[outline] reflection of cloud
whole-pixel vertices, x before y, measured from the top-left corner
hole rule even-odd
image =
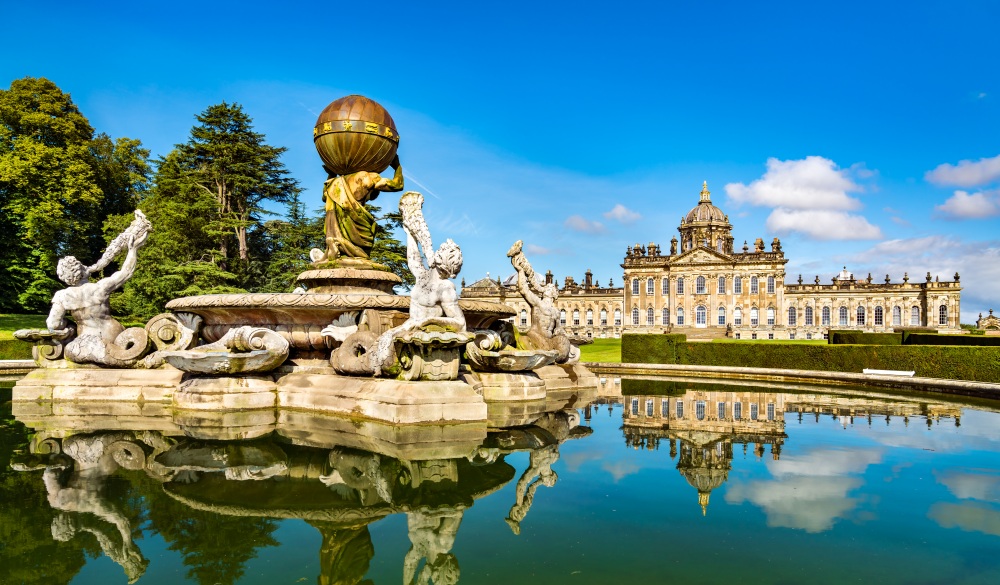
[[[945,471],[934,471],[935,476],[938,482],[945,486],[958,498],[1000,502],[1000,474],[995,470],[957,470],[952,469]]]
[[[725,494],[727,503],[736,504],[747,501],[763,509],[766,513],[769,526],[801,529],[810,532],[821,532],[831,528],[835,520],[845,517],[857,504],[857,500],[847,496],[848,492],[862,485],[861,479],[848,475],[861,473],[870,465],[881,461],[882,451],[869,449],[849,451],[822,450],[798,457],[787,457],[781,460],[768,462],[768,469],[776,479],[749,482],[745,484],[733,482]]]
[[[969,502],[960,504],[942,503],[934,504],[928,512],[928,517],[944,528],[958,528],[964,531],[979,532],[996,536],[1000,536],[1000,512],[984,505]]]
[[[641,466],[631,461],[619,460],[612,462],[608,462],[602,465],[601,468],[611,474],[616,483],[626,476],[636,473],[644,467]]]

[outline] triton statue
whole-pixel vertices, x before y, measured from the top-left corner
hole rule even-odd
[[[527,335],[528,341],[533,349],[554,350],[558,352],[557,363],[576,363],[579,359],[580,351],[570,341],[564,330],[559,324],[560,314],[554,303],[558,295],[558,290],[553,282],[539,288],[534,271],[522,251],[522,241],[518,240],[507,253],[511,260],[512,266],[518,271],[518,289],[524,299],[531,307],[531,327]]]

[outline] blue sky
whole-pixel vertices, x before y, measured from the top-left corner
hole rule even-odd
[[[521,2],[371,3],[172,2],[38,3],[3,0],[6,53],[0,61],[0,85],[24,76],[48,77],[70,94],[98,131],[139,139],[158,156],[186,138],[197,113],[222,100],[241,103],[271,144],[288,147],[284,162],[305,189],[304,200],[318,209],[324,175],[311,141],[311,126],[327,102],[353,92],[378,100],[393,115],[401,136],[400,155],[409,188],[426,194],[425,213],[436,243],[450,236],[464,249],[466,281],[512,272],[504,252],[520,238],[536,268],[580,280],[589,268],[601,284],[622,282],[621,261],[627,244],[657,242],[666,249],[682,215],[697,202],[702,181],[708,181],[713,201],[730,215],[737,242],[779,236],[788,259],[787,280],[831,277],[845,265],[859,276],[921,279],[927,271],[944,279],[962,273],[964,323],[1000,303],[1000,88],[997,2],[618,2],[610,4]],[[396,206],[389,193],[376,202]]]

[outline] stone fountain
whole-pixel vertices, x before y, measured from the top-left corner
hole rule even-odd
[[[134,273],[140,250],[153,227],[138,210],[133,224],[111,243],[100,261],[88,268],[71,256],[60,261],[58,275],[69,287],[55,294],[45,330],[18,330],[16,337],[35,344],[33,355],[39,367],[16,384],[13,401],[48,406],[90,402],[110,402],[144,407],[154,404],[216,420],[227,413],[308,411],[399,425],[429,424],[526,425],[542,416],[553,402],[565,402],[580,392],[596,391],[597,379],[577,362],[579,354],[560,330],[551,326],[545,291],[526,292],[535,299],[532,330],[521,336],[510,323],[515,311],[503,304],[459,299],[452,281],[463,266],[461,248],[449,238],[436,249],[422,214],[423,196],[410,190],[399,199],[407,245],[407,262],[417,281],[410,296],[393,294],[400,277],[371,259],[376,223],[364,204],[382,193],[403,191],[404,179],[397,151],[400,138],[391,116],[378,103],[359,95],[334,100],[322,111],[313,130],[315,144],[329,177],[322,192],[325,205],[325,248],[311,251],[313,266],[298,277],[299,293],[202,295],[175,299],[143,327],[125,329],[111,316],[108,298]],[[534,282],[532,270],[517,243],[509,255],[523,282]],[[94,283],[88,280],[123,252],[127,253],[119,271]],[[381,176],[391,166],[393,178]]]

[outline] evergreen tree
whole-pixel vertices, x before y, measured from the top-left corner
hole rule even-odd
[[[53,292],[61,286],[54,278],[56,262],[60,256],[73,255],[85,262],[96,260],[103,248],[102,228],[106,215],[134,209],[148,182],[148,153],[137,140],[123,139],[113,141],[105,135],[94,136],[94,130],[69,96],[47,79],[30,77],[13,81],[9,90],[0,90],[0,233],[5,234],[6,245],[0,248],[0,311],[39,311],[47,305]]]
[[[291,292],[297,285],[297,276],[302,272],[311,268],[309,253],[313,248],[321,248],[325,246],[323,220],[323,216],[318,213],[311,217],[306,213],[304,205],[296,192],[289,204],[288,214],[284,220],[273,220],[265,223],[267,238],[269,261],[266,268],[265,283],[262,289],[265,292]]]
[[[415,278],[408,268],[406,245],[394,237],[395,230],[402,230],[402,216],[401,211],[389,212],[381,216],[378,215],[381,210],[378,206],[367,204],[365,205],[377,220],[373,249],[370,256],[373,261],[386,265],[394,273],[402,279],[401,287],[407,289],[415,285]]]

